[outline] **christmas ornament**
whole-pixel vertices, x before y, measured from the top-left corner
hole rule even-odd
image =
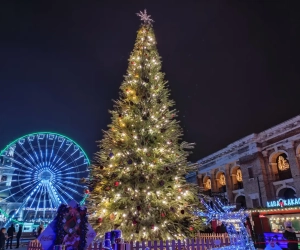
[[[110,214],[110,220],[114,220],[115,219],[115,215],[113,214],[114,213]]]
[[[184,214],[186,212],[183,210],[181,210],[181,214]]]
[[[190,227],[189,230],[192,231],[195,229],[192,227]]]
[[[137,206],[137,210],[140,211],[141,210],[141,206]]]
[[[160,214],[162,215],[160,216],[165,217],[165,214],[163,213]]]
[[[86,189],[85,192],[85,194],[89,194],[90,193],[89,189]]]
[[[120,183],[117,181],[113,184],[117,187],[118,187]]]
[[[165,182],[162,180],[160,180],[159,183],[160,186],[163,186]]]
[[[133,225],[136,225],[137,223],[136,219],[135,221],[134,219],[132,222]]]
[[[133,162],[130,158],[127,162],[128,164],[132,164]]]
[[[98,223],[102,223],[103,219],[102,218],[98,218],[98,221],[97,219]]]
[[[111,152],[110,154],[109,154],[110,159],[111,158],[115,155]]]
[[[170,210],[173,212],[175,212],[175,208],[174,207],[170,207]]]

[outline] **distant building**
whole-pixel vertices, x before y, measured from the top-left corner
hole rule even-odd
[[[209,194],[223,194],[229,202],[248,208],[269,207],[273,204],[282,200],[289,200],[289,202],[297,202],[296,196],[300,198],[300,115],[258,134],[252,134],[235,142],[220,150],[198,161],[198,168],[197,181],[204,193]],[[191,181],[192,176],[188,177]]]

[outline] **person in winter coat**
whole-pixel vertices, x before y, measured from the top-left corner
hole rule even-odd
[[[44,226],[45,225],[41,224],[40,225],[38,228],[37,233],[37,237],[41,236],[40,235],[44,230]]]
[[[20,239],[22,234],[22,225],[20,225],[19,228],[19,230],[18,230],[16,238],[17,238],[17,244],[16,248],[19,248]]]
[[[0,250],[4,250],[5,248],[5,241],[7,237],[5,236],[6,230],[5,228],[1,228],[0,237]]]
[[[295,241],[293,242],[288,242],[288,249],[291,250],[298,250],[298,246],[296,234],[291,222],[286,222],[285,225],[285,230],[283,234],[283,236],[286,240],[291,241]]]
[[[10,245],[10,249],[12,249],[12,246],[13,236],[15,232],[15,228],[13,224],[11,226],[7,231],[7,232],[8,237],[6,246],[7,250],[9,245]]]
[[[222,223],[221,223],[217,226],[216,231],[216,233],[226,233],[226,228],[224,224]]]

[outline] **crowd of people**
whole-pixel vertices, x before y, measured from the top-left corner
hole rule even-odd
[[[10,246],[10,249],[12,249],[12,246],[13,238],[16,232],[14,225],[12,224],[8,229],[7,231],[6,228],[1,228],[0,237],[0,250],[4,250],[5,248],[5,241],[6,243],[6,248],[7,250]],[[16,237],[17,243],[16,248],[19,248],[21,235],[22,235],[22,225],[20,225],[19,228],[18,233],[17,231]]]
[[[14,236],[15,234],[16,238],[16,248],[19,248],[20,244],[20,239],[22,235],[23,228],[20,224],[18,230],[17,234],[14,225],[12,224],[6,231],[6,228],[1,228],[0,237],[0,250],[4,250],[5,248],[5,242],[6,244],[6,248],[7,250],[10,246],[10,249],[12,249],[12,244]],[[42,223],[37,229],[36,236],[37,239],[41,233],[42,233],[44,229],[44,225]]]

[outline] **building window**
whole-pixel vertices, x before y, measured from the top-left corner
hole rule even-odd
[[[211,190],[211,179],[209,178],[208,177],[204,185],[204,186],[206,190]]]
[[[278,175],[280,180],[283,180],[292,178],[292,176],[289,163],[287,157],[287,155],[283,153],[284,154],[279,155],[276,160],[278,171]]]
[[[290,167],[285,155],[286,154],[281,154],[283,155],[278,156],[277,162],[278,166],[278,169],[281,171],[285,171],[289,169]]]
[[[249,179],[250,179],[254,178],[253,171],[252,167],[249,167],[248,170]]]
[[[242,182],[243,181],[242,176],[242,174],[241,169],[238,169],[236,174],[236,178],[238,182]]]
[[[257,208],[260,207],[259,200],[257,199],[252,199],[253,208]]]
[[[220,181],[221,186],[226,186],[226,179],[224,174],[221,174],[219,178],[219,183]]]

